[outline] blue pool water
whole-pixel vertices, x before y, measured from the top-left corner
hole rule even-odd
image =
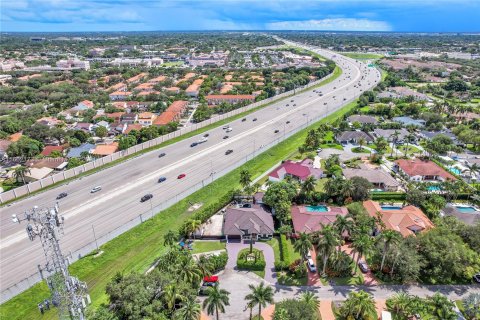
[[[480,211],[477,211],[474,207],[466,206],[456,206],[456,208],[459,212],[464,213],[476,213]]]
[[[441,190],[440,186],[428,186],[427,189],[429,191],[439,191]]]
[[[461,170],[455,167],[451,167],[450,166],[449,171],[457,175],[460,175],[461,174]]]
[[[382,210],[399,210],[403,208],[399,206],[381,206]]]
[[[306,206],[306,211],[309,212],[328,212],[328,207],[323,205],[318,205],[320,206]]]

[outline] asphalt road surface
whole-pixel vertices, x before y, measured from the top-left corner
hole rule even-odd
[[[60,242],[64,253],[78,249],[93,241],[92,225],[94,225],[97,237],[101,236],[133,219],[143,213],[147,215],[151,214],[151,208],[203,181],[207,183],[212,174],[233,165],[247,155],[276,140],[281,140],[284,134],[297,128],[316,117],[321,116],[340,108],[348,102],[359,96],[362,92],[375,86],[380,80],[380,73],[376,69],[330,51],[313,49],[322,55],[335,61],[343,69],[343,74],[332,82],[313,91],[313,89],[269,106],[247,116],[245,121],[237,120],[230,123],[233,132],[226,133],[221,127],[209,131],[208,141],[195,147],[190,147],[191,143],[199,140],[203,134],[176,143],[69,183],[19,201],[1,209],[0,219],[0,287],[2,291],[37,272],[37,264],[45,264],[42,250],[39,241],[31,242],[26,238],[25,225],[14,224],[11,220],[11,214],[22,215],[25,210],[30,210],[33,206],[52,207],[59,192],[67,192],[68,196],[59,201],[61,213],[65,218],[65,235]],[[140,198],[147,193],[153,194],[152,200],[140,204]],[[102,190],[96,193],[89,193],[94,186],[101,186]],[[156,181],[162,176],[168,179],[160,184]],[[224,155],[227,149],[234,150],[230,155]],[[177,179],[178,174],[186,174],[185,178]],[[167,154],[161,158],[157,157],[162,152]],[[229,138],[223,139],[226,134]]]

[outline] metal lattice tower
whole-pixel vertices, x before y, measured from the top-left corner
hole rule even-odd
[[[77,278],[70,275],[68,269],[68,260],[62,253],[59,243],[59,239],[63,234],[64,217],[59,217],[58,203],[52,208],[44,208],[40,209],[36,206],[30,211],[26,211],[23,218],[18,218],[16,214],[12,215],[12,220],[17,223],[23,221],[27,222],[26,230],[29,238],[32,242],[38,237],[42,245],[47,264],[42,268],[38,266],[43,279],[43,271],[48,272],[47,283],[52,294],[51,301],[53,305],[58,307],[60,319],[74,319],[83,320],[86,306],[91,302],[87,291],[87,287],[86,283],[78,280]],[[39,309],[43,313],[43,307],[49,308],[49,300],[39,304]]]

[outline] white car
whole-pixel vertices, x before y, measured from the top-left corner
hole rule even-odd
[[[307,260],[307,265],[310,271],[312,272],[316,272],[317,270],[315,265],[312,259],[311,258]]]
[[[230,127],[226,129],[226,132],[230,132],[233,131],[233,128]]]
[[[101,190],[102,189],[101,186],[96,186],[89,192],[94,193],[95,193]]]
[[[203,137],[197,142],[199,143],[203,143],[208,141],[208,138],[207,137]]]

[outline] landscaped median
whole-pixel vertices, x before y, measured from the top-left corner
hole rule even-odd
[[[255,177],[259,176],[275,164],[297,151],[298,146],[303,143],[308,131],[321,123],[330,123],[353,109],[356,105],[355,100],[341,109],[304,129],[259,155],[245,164],[213,182],[150,219],[101,246],[103,254],[97,257],[91,255],[83,258],[70,266],[71,273],[87,283],[89,292],[92,299],[92,308],[106,302],[105,287],[112,277],[119,272],[127,273],[132,272],[144,272],[165,249],[163,242],[163,236],[170,230],[177,230],[193,213],[189,211],[190,203],[204,203],[203,207],[197,211],[206,212],[206,208],[217,208],[220,204],[218,199],[227,198],[235,189],[240,187],[239,180],[241,170],[248,170]],[[36,285],[0,306],[0,319],[57,319],[56,310],[51,310],[41,316],[37,308],[37,303],[48,297],[49,293],[46,284],[43,282]]]

